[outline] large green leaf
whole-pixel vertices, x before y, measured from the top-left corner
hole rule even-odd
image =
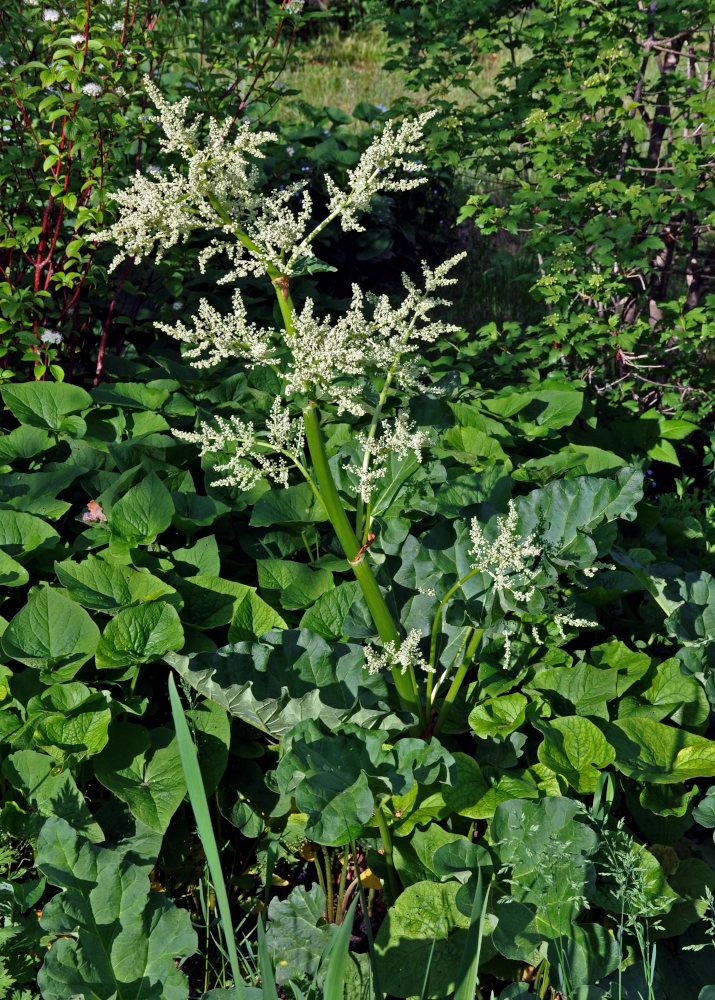
[[[78,563],[68,560],[55,564],[55,571],[61,584],[66,587],[71,598],[85,607],[112,613],[134,604],[154,601],[167,595],[176,593],[173,588],[149,573],[138,571],[130,567],[113,563],[90,555]]]
[[[99,639],[99,629],[84,609],[62,594],[46,586],[32,592],[26,605],[15,615],[2,636],[2,646],[5,654],[40,671],[44,679],[54,682],[71,678],[94,653]]]
[[[255,588],[234,581],[199,574],[186,579],[172,576],[171,580],[185,601],[181,620],[206,630],[231,623],[230,641],[256,637],[273,628],[286,626],[280,615],[257,595]]]
[[[94,691],[77,681],[52,685],[28,703],[27,714],[33,725],[35,742],[59,761],[76,760],[99,753],[107,743],[109,725],[112,716],[109,693]]]
[[[254,505],[250,521],[253,527],[267,527],[278,524],[292,524],[299,525],[327,521],[327,514],[307,482],[286,488],[275,488],[263,494]]]
[[[321,595],[304,614],[300,622],[302,628],[310,629],[329,641],[336,641],[344,638],[343,623],[349,611],[360,601],[361,593],[359,584],[353,581],[343,583]]]
[[[311,567],[303,563],[271,558],[257,561],[259,587],[268,594],[273,594],[285,610],[294,610],[309,607],[322,595],[333,588],[333,575],[329,570]]]
[[[477,761],[465,754],[457,752],[454,756],[456,767],[456,778],[451,787],[447,787],[443,790],[444,800],[451,810],[461,815],[474,819],[490,819],[500,803],[516,798],[538,798],[539,790],[536,783],[528,773],[522,770],[495,772],[495,768],[481,768]]]
[[[93,819],[85,801],[70,772],[57,767],[57,761],[46,754],[31,750],[22,750],[11,754],[3,763],[3,774],[11,787],[20,791],[29,803],[32,813],[25,817],[23,827],[15,832],[32,839],[33,821],[32,812],[46,817],[56,816],[64,818],[77,830],[94,840],[102,840],[105,834]]]
[[[71,505],[69,501],[57,499],[57,495],[68,487],[82,472],[81,466],[69,463],[52,463],[45,466],[43,471],[27,473],[11,473],[0,475],[0,496],[4,507],[50,519],[57,520],[69,510]]]
[[[381,987],[392,996],[402,998],[420,996],[440,1000],[454,991],[466,942],[469,919],[457,907],[455,898],[460,886],[457,882],[440,883],[432,881],[422,881],[406,888],[389,910],[375,939],[377,966]],[[429,972],[426,993],[421,992],[428,966]]]
[[[487,699],[476,706],[469,715],[469,725],[479,738],[494,737],[500,739],[504,739],[525,722],[525,710],[529,700],[518,692],[497,698]]]
[[[241,642],[224,647],[214,652],[198,653],[188,657],[170,654],[165,658],[185,680],[203,695],[221,705],[232,714],[277,738],[284,736],[301,720],[320,719],[328,726],[334,726],[347,717],[370,728],[390,722],[402,726],[394,717],[390,719],[385,704],[388,690],[384,679],[378,675],[368,676],[364,669],[364,654],[360,646],[345,644],[329,644],[318,635],[303,629],[269,632],[258,642]]]
[[[616,752],[615,765],[623,773],[640,781],[669,784],[685,781],[699,777],[715,777],[715,741],[689,733],[681,728],[676,728],[646,717],[629,717],[610,724],[605,731],[606,738]]]
[[[675,723],[689,727],[698,727],[706,721],[710,713],[710,706],[704,689],[696,678],[688,675],[678,659],[672,658],[658,665],[655,675],[650,686],[643,694],[644,699],[659,709],[660,719],[669,716]]]
[[[29,581],[29,575],[28,571],[2,549],[0,549],[0,586],[10,587],[21,586],[25,584]]]
[[[184,633],[178,613],[172,606],[160,600],[121,610],[107,625],[95,650],[97,668],[120,668],[158,660],[167,652],[180,650],[184,643]]]
[[[569,480],[560,480],[530,494],[517,505],[523,533],[538,533],[539,539],[549,557],[561,565],[589,566],[602,553],[600,544],[591,537],[598,527],[619,518],[634,520],[637,504],[643,497],[642,472],[632,468],[625,468],[619,472],[615,479],[603,479],[587,476]],[[611,543],[609,538],[604,548],[607,552]]]
[[[67,383],[37,381],[3,387],[2,394],[4,402],[19,422],[57,432],[71,430],[73,426],[66,420],[66,416],[90,408],[93,399],[86,391],[78,386]]]
[[[171,523],[174,509],[170,493],[156,475],[152,473],[131,489],[115,503],[111,511],[109,522],[113,533],[132,545],[146,545],[154,541]]]
[[[564,776],[579,794],[589,794],[595,791],[600,771],[614,761],[616,754],[596,725],[587,718],[575,715],[556,718],[549,722],[542,720],[534,724],[546,737],[538,749],[539,760],[553,771]]]
[[[289,980],[301,981],[305,978],[311,981],[317,971],[323,951],[338,929],[336,924],[325,922],[324,915],[326,904],[325,894],[319,885],[315,884],[308,891],[302,886],[295,887],[284,901],[274,896],[269,906],[266,939],[275,970],[276,982],[279,986],[285,986]]]
[[[147,730],[141,726],[131,723],[116,723],[111,727],[109,744],[94,762],[96,776],[103,785],[128,804],[133,814],[153,830],[164,834],[174,813],[186,794],[186,785],[176,740],[168,729]]]
[[[17,458],[29,459],[39,453],[48,449],[52,443],[51,437],[48,431],[42,428],[37,428],[27,424],[23,424],[8,433],[0,436],[0,464],[10,463]]]
[[[569,704],[577,715],[609,719],[608,703],[617,697],[619,672],[617,668],[603,669],[586,662],[581,662],[574,665],[549,668],[538,671],[527,687],[553,695]]]
[[[0,548],[12,557],[19,557],[40,547],[53,544],[60,539],[57,531],[40,518],[28,513],[5,509],[0,511]]]
[[[313,721],[297,725],[283,745],[283,754],[275,773],[277,785],[283,794],[293,793],[298,809],[308,815],[307,835],[322,844],[343,845],[361,835],[375,808],[375,800],[390,794],[401,796],[409,792],[415,784],[430,785],[438,780],[450,782],[454,760],[434,738],[430,744],[411,738],[399,739],[393,748],[386,744],[387,733],[380,730],[369,731],[357,725],[346,724],[330,733]]]
[[[174,906],[164,893],[152,891],[145,873],[113,851],[96,846],[82,838],[62,819],[50,818],[40,833],[36,863],[51,883],[63,889],[44,906],[41,921],[43,929],[57,938],[46,955],[37,980],[44,1000],[66,1000],[70,996],[90,996],[99,1000],[187,1000],[189,983],[175,961],[194,953],[198,943],[187,912]]]

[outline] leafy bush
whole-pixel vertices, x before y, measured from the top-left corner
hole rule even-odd
[[[492,5],[474,0],[449,0],[441,5],[398,3],[380,12],[393,42],[393,65],[409,75],[414,87],[463,86],[464,106],[443,99],[436,101],[446,116],[440,127],[449,131],[446,157],[464,157],[475,190],[460,215],[473,220],[482,234],[502,234],[533,254],[532,295],[543,304],[543,319],[525,330],[504,327],[497,360],[512,378],[524,362],[542,368],[563,366],[599,385],[637,392],[642,405],[705,407],[712,378],[711,338],[713,217],[709,183],[712,140],[706,124],[712,117],[715,93],[708,67],[712,10],[709,3],[685,10],[676,2],[634,8],[614,0],[598,6],[577,2]]]

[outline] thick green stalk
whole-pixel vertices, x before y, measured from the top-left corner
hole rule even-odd
[[[474,656],[481,642],[484,629],[476,629],[467,647],[463,658],[451,684],[434,727],[433,736],[438,737],[449,715],[454,702]]]
[[[393,642],[397,648],[401,642],[401,637],[380,589],[344,510],[330,469],[320,426],[317,406],[311,402],[303,411],[307,443],[311,456],[314,471],[326,511],[362,591],[379,635],[383,643]],[[406,711],[412,712],[424,725],[424,713],[417,687],[414,671],[411,666],[403,674],[399,667],[393,667],[392,672],[401,706]]]

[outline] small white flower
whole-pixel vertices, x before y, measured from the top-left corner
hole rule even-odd
[[[163,170],[159,165],[151,164],[146,167],[146,173],[151,174],[155,176],[163,176]]]
[[[46,22],[54,22],[58,21],[60,16],[58,11],[50,8],[48,8],[43,11],[43,20]]]
[[[124,28],[124,20],[118,20],[113,23],[111,27],[113,31],[122,31]]]
[[[172,307],[174,311],[180,311],[183,307],[184,303],[180,300],[177,300],[172,303]]]
[[[62,342],[62,335],[59,331],[45,328],[40,336],[42,342],[50,344],[58,344]]]
[[[80,33],[75,33],[70,36],[70,42],[76,45],[84,43],[85,39],[84,34]]]
[[[304,0],[284,0],[282,7],[283,12],[290,15],[298,15],[302,12],[304,5]]]
[[[82,93],[88,96],[92,97],[96,97],[102,94],[102,87],[98,84],[93,82],[89,82],[82,86]]]
[[[286,147],[286,152],[289,157],[293,157],[295,153],[295,148],[291,145],[290,145]]]

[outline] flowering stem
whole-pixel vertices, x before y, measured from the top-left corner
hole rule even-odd
[[[484,629],[475,629],[467,647],[463,658],[446,695],[440,712],[434,726],[433,735],[438,737],[450,713],[451,709],[475,654],[481,642]]]
[[[442,614],[444,607],[456,591],[470,578],[475,575],[480,570],[473,569],[450,588],[445,596],[441,601],[437,609],[433,622],[431,633],[430,651],[429,664],[432,670],[428,675],[427,688],[427,704],[430,705],[431,701],[434,672],[436,665],[438,649],[439,632]]]
[[[401,643],[401,637],[368,562],[364,557],[355,562],[361,547],[342,505],[329,465],[319,422],[318,407],[311,402],[303,411],[306,438],[314,470],[324,505],[339,541],[357,579],[383,645],[392,641],[397,649]],[[403,674],[400,667],[394,666],[392,673],[402,709],[416,715],[420,723],[424,724],[424,712],[418,691],[413,667],[409,665]]]

